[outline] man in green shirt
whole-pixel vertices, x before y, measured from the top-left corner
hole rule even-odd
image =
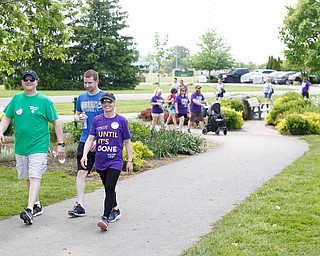
[[[5,115],[0,124],[0,148],[5,141],[4,133],[13,119],[14,124],[14,132],[15,136],[14,149],[16,156],[16,166],[19,179],[26,179],[27,187],[29,192],[27,208],[21,212],[20,217],[24,222],[29,225],[33,223],[33,217],[37,216],[42,214],[42,207],[39,200],[40,184],[41,179],[47,167],[47,156],[50,144],[50,135],[48,122],[53,123],[58,142],[57,149],[57,158],[60,160],[64,159],[64,151],[63,132],[61,124],[52,101],[48,97],[41,93],[37,92],[36,88],[39,80],[35,71],[31,70],[26,70],[22,76],[22,84],[24,91],[13,96],[11,100],[4,110]]]

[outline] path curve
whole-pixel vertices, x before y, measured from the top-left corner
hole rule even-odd
[[[242,131],[230,131],[227,136],[209,133],[205,136],[208,140],[218,143],[218,147],[208,152],[187,158],[131,177],[119,182],[117,188],[119,205],[122,212],[122,218],[115,223],[110,224],[108,233],[99,231],[96,224],[102,211],[103,193],[101,189],[85,196],[87,216],[82,218],[69,219],[66,212],[74,205],[75,197],[44,208],[44,215],[35,218],[33,225],[27,226],[16,216],[0,222],[0,255],[10,256],[14,255],[53,256],[68,255],[149,256],[157,255],[176,256],[196,242],[204,235],[211,231],[212,223],[216,222],[267,181],[301,156],[308,150],[308,145],[297,137],[280,136],[276,130],[265,127],[265,121],[246,121]],[[275,156],[266,160],[266,155]]]

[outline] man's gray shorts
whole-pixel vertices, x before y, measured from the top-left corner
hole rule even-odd
[[[33,154],[26,156],[16,154],[16,167],[18,174],[18,178],[21,179],[37,178],[41,179],[43,174],[45,173],[47,166],[47,153],[35,153],[37,154]]]

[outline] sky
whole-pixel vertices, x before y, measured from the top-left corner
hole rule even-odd
[[[199,0],[195,1],[177,0],[119,0],[122,10],[128,13],[127,23],[130,27],[125,33],[133,37],[139,51],[142,56],[155,52],[155,32],[159,34],[160,38],[164,38],[168,34],[168,46],[171,47],[177,45],[183,46],[189,49],[192,55],[199,50],[197,44],[201,42],[200,38],[210,28],[215,28],[218,36],[223,38],[224,42],[230,46],[230,52],[233,58],[238,62],[252,62],[258,64],[267,63],[269,55],[270,56],[283,58],[283,51],[285,47],[279,38],[279,27],[283,26],[283,20],[286,15],[286,5],[295,7],[299,0]]]

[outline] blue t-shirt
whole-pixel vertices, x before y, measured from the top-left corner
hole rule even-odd
[[[102,114],[104,112],[102,108],[100,103],[100,99],[101,97],[104,93],[105,92],[101,91],[95,95],[91,95],[87,92],[85,92],[80,95],[79,96],[77,100],[76,107],[76,111],[81,112],[86,112],[84,113],[88,116],[87,123],[87,129],[82,129],[82,133],[80,138],[80,142],[85,142],[89,134],[90,128],[93,120],[95,116]]]
[[[115,169],[121,171],[123,163],[123,157],[122,152],[124,144],[124,140],[127,140],[131,138],[128,122],[126,118],[118,114],[112,118],[106,118],[103,114],[94,118],[90,131],[90,135],[96,136],[96,146],[95,165],[97,170],[103,171],[110,168]]]

